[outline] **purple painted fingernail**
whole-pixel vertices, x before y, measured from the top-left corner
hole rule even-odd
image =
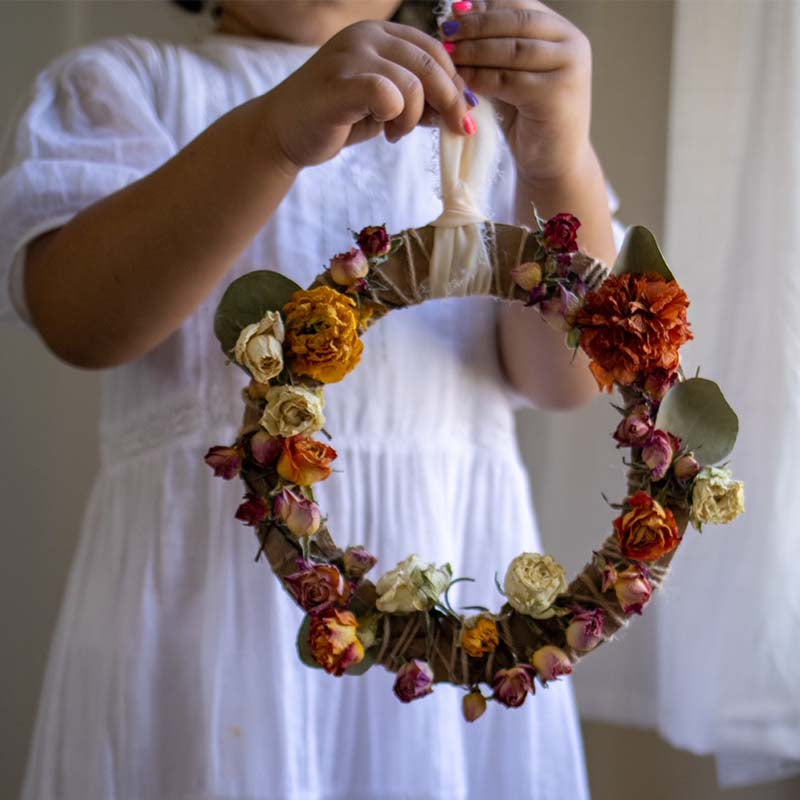
[[[446,36],[452,36],[459,32],[460,26],[460,22],[456,20],[451,20],[443,22],[441,27],[442,33]]]
[[[465,88],[463,93],[466,100],[468,104],[472,107],[478,106],[479,102],[478,98],[469,88]]]

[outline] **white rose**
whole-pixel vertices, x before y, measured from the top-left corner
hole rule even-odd
[[[321,430],[325,423],[323,412],[323,394],[321,389],[312,390],[301,386],[287,386],[271,386],[266,393],[266,404],[260,422],[261,426],[272,436],[290,437],[299,434],[310,435]]]
[[[283,370],[283,355],[284,325],[279,312],[269,310],[258,323],[254,323],[243,328],[234,347],[234,358],[237,363],[246,368],[258,383],[265,384]]]
[[[568,586],[565,570],[551,556],[532,553],[524,553],[513,559],[506,574],[504,587],[508,601],[515,610],[537,619],[545,619],[554,616],[557,612],[552,606],[557,596],[567,591]]]
[[[698,473],[693,490],[691,515],[690,519],[695,527],[700,529],[702,523],[723,524],[731,521],[744,512],[744,483],[732,480],[732,474],[728,468],[705,467]]]
[[[410,613],[414,611],[426,611],[433,607],[442,593],[451,582],[452,575],[449,563],[438,569],[434,564],[424,564],[418,555],[414,553],[380,578],[376,585],[377,598],[376,605],[379,611],[390,613]]]

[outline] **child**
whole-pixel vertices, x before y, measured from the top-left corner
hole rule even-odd
[[[582,749],[570,682],[559,680],[513,713],[496,706],[471,727],[460,719],[461,690],[441,685],[423,704],[399,705],[391,691],[391,676],[379,668],[357,679],[337,679],[301,665],[293,647],[301,615],[263,565],[253,564],[254,538],[232,518],[243,489],[214,478],[201,458],[209,445],[235,438],[244,374],[225,364],[212,333],[213,312],[230,279],[256,268],[279,269],[305,287],[351,239],[348,230],[385,222],[390,232],[425,224],[439,215],[431,122],[472,135],[470,108],[481,94],[501,111],[508,146],[494,196],[494,219],[530,223],[530,202],[545,216],[567,209],[582,219],[582,247],[609,262],[614,251],[605,183],[588,137],[590,58],[587,42],[568,22],[534,0],[457,4],[443,31],[447,46],[414,28],[385,21],[397,10],[397,0],[314,2],[225,0],[215,33],[188,47],[121,36],[63,56],[43,72],[9,142],[0,177],[0,266],[9,273],[2,309],[28,320],[58,357],[77,366],[103,368],[102,466],[92,492],[50,656],[23,793],[24,798],[187,800],[193,798],[588,798]],[[375,576],[414,551],[479,581],[454,599],[463,604],[488,601],[494,577],[520,551],[541,549],[514,434],[513,407],[524,402],[563,407],[586,401],[596,390],[588,371],[529,309],[468,298],[435,301],[389,316],[367,333],[360,368],[326,390],[326,414],[345,480],[336,475],[317,487],[318,500],[341,544],[362,544],[382,558]]]

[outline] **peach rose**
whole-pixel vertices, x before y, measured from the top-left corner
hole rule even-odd
[[[332,470],[330,464],[337,456],[336,451],[323,443],[304,436],[298,435],[283,440],[282,450],[277,467],[278,474],[286,480],[301,486],[307,486],[328,478]]]
[[[314,660],[330,674],[341,676],[350,667],[360,662],[364,657],[365,652],[364,647],[357,634],[358,622],[353,612],[333,608],[329,608],[326,612],[311,617],[309,642],[310,650]]]
[[[618,537],[621,551],[625,558],[636,561],[655,561],[676,548],[681,540],[676,520],[671,510],[663,507],[645,492],[640,490],[626,502],[632,507],[613,522]]]
[[[478,658],[494,651],[499,644],[499,635],[496,622],[492,618],[482,615],[466,622],[462,634],[461,641],[462,647],[469,656]]]

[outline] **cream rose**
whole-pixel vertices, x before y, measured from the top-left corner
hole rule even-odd
[[[744,484],[740,481],[734,481],[728,468],[705,467],[698,473],[693,490],[691,520],[693,525],[699,529],[703,523],[723,524],[732,521],[745,511],[744,496]]]
[[[283,355],[284,325],[279,312],[269,310],[258,323],[254,323],[243,328],[234,347],[234,360],[248,370],[256,382],[265,384],[283,370]]]
[[[537,619],[544,619],[552,617],[557,613],[551,606],[559,594],[566,592],[568,586],[565,570],[551,556],[532,553],[523,553],[515,558],[511,563],[506,574],[504,586],[508,601],[515,610]]]
[[[452,576],[450,564],[438,568],[433,564],[425,564],[418,555],[413,554],[380,578],[376,585],[377,598],[376,605],[379,611],[390,613],[407,613],[430,610],[437,601],[439,597],[451,582]]]
[[[321,430],[325,423],[323,412],[323,393],[321,389],[312,390],[301,386],[271,386],[266,395],[266,403],[260,422],[261,426],[272,436],[292,437],[299,434],[310,435]]]

